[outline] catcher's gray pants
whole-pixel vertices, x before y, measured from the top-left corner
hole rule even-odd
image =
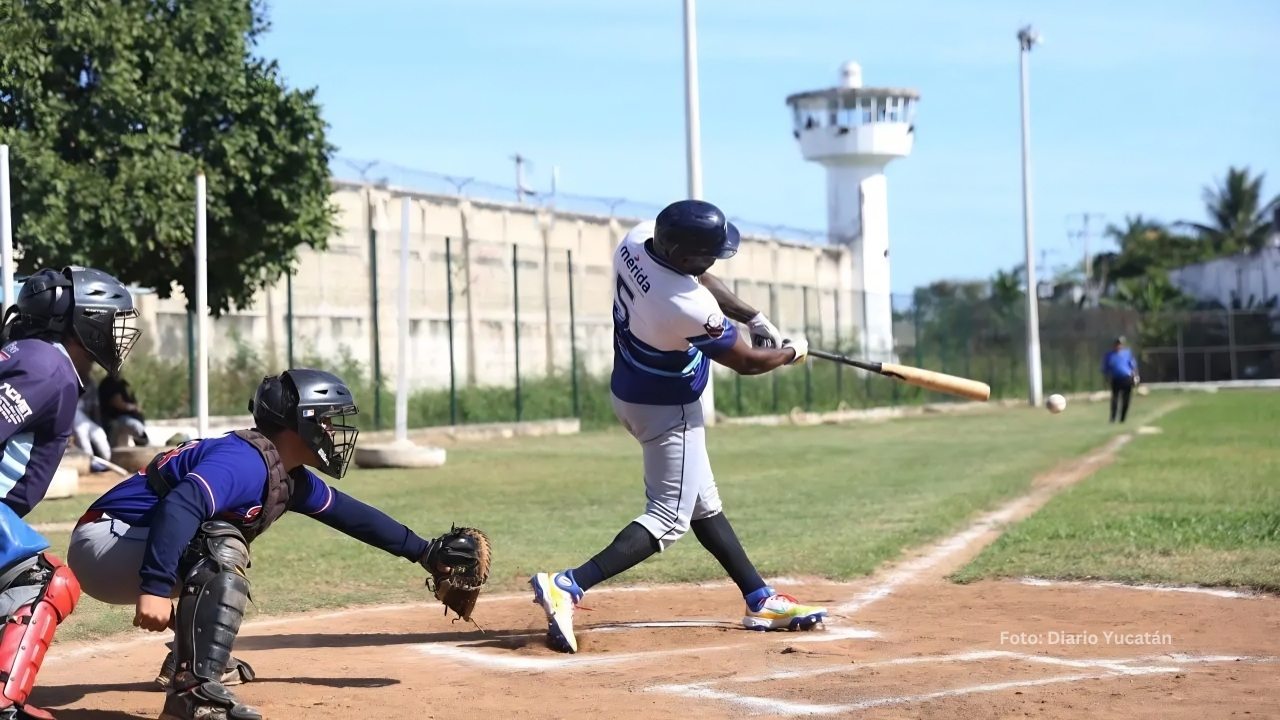
[[[80,525],[72,533],[66,562],[77,577],[84,592],[101,602],[120,605],[134,605],[141,591],[139,574],[149,532],[148,527],[133,527],[118,519],[105,516],[98,520]],[[175,592],[182,588],[177,584]]]
[[[700,402],[669,406],[634,404],[612,397],[616,417],[642,446],[647,504],[645,512],[635,520],[649,531],[664,550],[689,531],[691,521],[709,517],[721,512],[722,507],[706,448],[703,410]]]

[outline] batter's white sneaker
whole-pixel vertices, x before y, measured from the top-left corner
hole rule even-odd
[[[826,620],[827,610],[821,607],[803,605],[792,596],[776,592],[765,600],[759,610],[753,610],[748,606],[747,612],[742,621],[744,626],[749,629],[762,631],[779,629],[798,630],[810,630]]]
[[[548,642],[551,647],[562,652],[576,653],[578,648],[573,626],[573,616],[575,605],[583,597],[583,592],[568,574],[563,572],[553,575],[546,573],[536,573],[530,580],[530,584],[534,591],[534,602],[542,607],[548,618]]]

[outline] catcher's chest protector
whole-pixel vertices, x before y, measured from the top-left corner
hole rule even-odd
[[[267,476],[261,510],[255,517],[247,520],[235,518],[225,519],[240,530],[247,542],[251,542],[284,514],[290,507],[294,486],[295,475],[305,473],[302,467],[291,473],[287,472],[282,463],[276,448],[264,435],[253,430],[237,430],[233,434],[250,444],[260,453],[267,468]],[[158,468],[158,464],[167,453],[160,453],[147,465],[146,474],[148,484],[158,497],[162,498],[174,487]]]

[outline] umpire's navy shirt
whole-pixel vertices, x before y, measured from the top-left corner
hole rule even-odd
[[[0,500],[21,517],[27,515],[44,497],[66,449],[72,432],[78,399],[83,388],[81,380],[65,349],[61,344],[35,339],[24,339],[9,343],[0,348],[0,446],[4,447],[0,461]]]

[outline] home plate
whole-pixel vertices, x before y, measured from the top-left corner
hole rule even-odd
[[[1153,435],[1163,433],[1162,428],[1155,426],[1141,426],[1137,429],[1137,433],[1141,435]]]

